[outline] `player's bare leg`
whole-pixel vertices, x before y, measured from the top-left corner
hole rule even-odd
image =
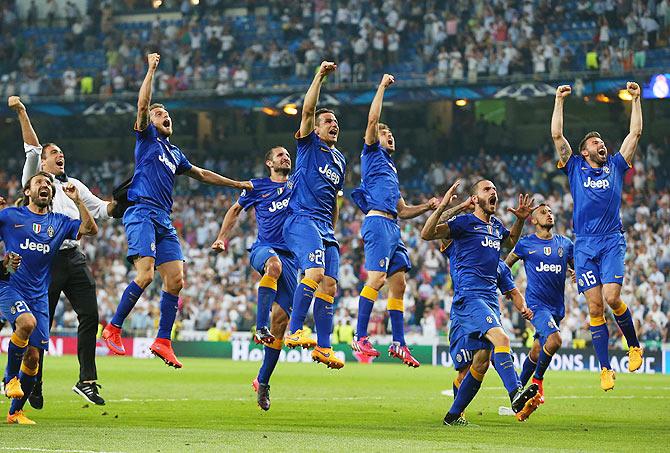
[[[149,349],[151,353],[162,359],[166,364],[175,368],[180,368],[183,366],[176,357],[172,348],[171,341],[172,330],[178,309],[178,297],[180,292],[183,287],[183,261],[179,260],[174,260],[162,264],[157,267],[163,281],[163,292],[161,297],[161,301],[159,326],[157,337]]]
[[[274,283],[276,293],[277,280],[281,277],[282,268],[281,261],[278,256],[271,256],[265,263],[265,272],[261,281],[261,287],[257,288],[260,294],[264,279],[268,279]],[[256,333],[254,333],[254,342],[257,344],[263,344],[268,345],[274,343],[276,336],[274,336],[269,328],[262,322],[259,319],[257,323]],[[268,315],[260,312],[266,308],[261,307],[259,302],[257,318],[264,318]],[[268,314],[272,308],[273,307],[268,307]],[[282,331],[282,336],[278,338],[283,338],[284,335]]]
[[[265,383],[259,382],[259,377],[264,380],[268,380],[274,369],[279,352],[282,346],[282,340],[289,322],[289,316],[279,304],[274,303],[272,308],[270,332],[276,340],[271,344],[266,344],[266,355],[269,348],[278,350],[276,359],[270,363],[266,364],[264,356],[264,361],[258,376],[254,380],[252,384],[254,390],[257,394],[257,403],[260,408],[265,411],[270,410],[270,387],[269,383]]]
[[[604,315],[604,305],[602,291],[602,286],[597,286],[584,292],[588,305],[590,320],[590,328],[592,336],[592,343],[601,368],[600,378],[601,382],[601,387],[604,391],[608,391],[614,388],[616,378],[615,373],[611,368],[608,348],[609,344],[609,333]]]
[[[133,282],[138,286],[141,292],[153,282],[154,275],[155,259],[152,257],[139,257],[135,259],[134,264],[137,274]],[[114,319],[106,325],[102,333],[102,337],[109,349],[116,355],[125,355],[125,349],[122,342],[121,335],[121,325],[114,325]],[[120,315],[121,320],[125,319],[128,314],[135,304],[134,304],[126,310],[128,311]],[[115,319],[119,315],[120,305],[115,315]],[[139,297],[139,294],[134,297],[135,303]]]
[[[403,300],[406,287],[406,277],[404,271],[400,271],[389,276],[387,280],[389,291],[389,295],[387,307],[391,318],[393,342],[389,348],[389,355],[400,359],[406,366],[417,368],[421,365],[412,355],[405,342],[404,335],[404,307]]]
[[[290,348],[301,347],[304,349],[310,349],[315,347],[317,342],[306,334],[303,329],[304,319],[310,306],[307,303],[303,313],[296,305],[296,299],[294,299],[293,308],[289,322],[289,330],[284,339],[284,344]],[[325,276],[325,268],[309,268],[304,271],[304,277],[296,291],[296,297],[297,292],[301,290],[301,286],[305,285],[313,291],[317,291],[321,282]]]
[[[370,317],[374,303],[378,296],[378,292],[383,286],[386,281],[387,275],[385,272],[377,271],[368,271],[366,283],[360,294],[358,315],[356,333],[351,345],[352,349],[365,355],[372,357],[378,357],[380,354],[372,345],[369,341],[367,331]]]
[[[335,279],[325,274],[314,294],[315,298],[314,316],[317,333],[317,345],[311,355],[313,361],[325,364],[328,368],[339,369],[344,366],[344,362],[337,358],[331,346],[330,337],[332,331],[333,307],[332,307],[337,288],[337,283]],[[317,305],[321,300],[321,306]]]
[[[629,348],[628,354],[629,358],[628,368],[630,372],[634,372],[642,366],[643,360],[643,351],[639,343],[630,311],[626,305],[621,299],[620,295],[622,286],[617,283],[607,283],[602,286],[603,298],[607,304],[612,310],[617,323],[627,341]]]

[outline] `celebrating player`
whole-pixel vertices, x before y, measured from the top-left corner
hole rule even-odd
[[[178,298],[183,285],[183,257],[178,236],[170,218],[173,201],[172,196],[176,176],[182,174],[205,183],[242,189],[253,189],[252,183],[235,181],[191,164],[179,148],[171,143],[169,138],[172,134],[172,119],[162,104],[151,104],[151,91],[154,76],[160,57],[157,53],[148,54],[148,70],[139,92],[137,119],[135,125],[136,138],[134,175],[128,193],[128,199],[135,204],[124,212],[123,220],[128,242],[128,260],[134,264],[137,274],[124,292],[113,319],[106,326],[102,335],[111,351],[119,355],[125,355],[125,350],[121,338],[121,326],[146,287],[154,280],[154,267],[160,273],[163,283],[160,307],[161,313],[157,337],[149,349],[168,365],[179,369],[183,366],[177,359],[173,351],[170,338],[178,307]]]
[[[573,228],[575,232],[574,259],[579,291],[584,294],[588,303],[593,346],[601,366],[601,387],[605,392],[614,388],[615,374],[611,368],[608,348],[609,333],[604,315],[604,302],[610,307],[628,345],[629,371],[633,372],[641,367],[643,353],[635,331],[632,315],[626,304],[620,299],[621,287],[624,276],[624,261],[626,245],[620,213],[624,175],[631,167],[642,129],[642,116],[639,84],[628,81],[626,89],[633,99],[629,133],[625,138],[618,153],[610,156],[604,142],[598,132],[588,132],[579,144],[579,154],[575,155],[563,134],[563,107],[565,98],[572,92],[570,86],[562,85],[557,88],[551,126],[552,139],[559,155],[558,167],[567,175],[574,204],[573,213]]]
[[[98,394],[97,371],[95,360],[96,338],[99,321],[96,287],[84,253],[80,249],[78,241],[65,240],[54,259],[49,287],[49,329],[51,327],[55,312],[61,293],[65,293],[78,318],[77,341],[78,358],[80,367],[79,380],[71,389],[92,404],[104,405],[106,401]],[[95,219],[107,219],[115,213],[116,203],[105,201],[97,197],[80,181],[65,174],[65,157],[61,149],[54,143],[47,143],[42,146],[31,123],[25,107],[18,96],[9,96],[7,105],[16,111],[20,123],[26,156],[22,178],[23,184],[41,169],[53,175],[54,179],[53,211],[75,219],[78,215],[78,209],[62,188],[69,182],[77,187],[81,199]],[[40,350],[40,364],[36,383],[28,402],[35,408],[40,410],[43,406],[42,379],[44,350]]]
[[[392,156],[396,144],[389,126],[379,123],[385,90],[395,81],[393,75],[385,74],[371,103],[365,135],[365,142],[361,156],[361,186],[352,192],[352,198],[356,204],[366,215],[361,231],[364,242],[365,256],[365,268],[368,274],[366,283],[360,294],[356,335],[352,342],[352,349],[372,357],[377,357],[380,353],[369,343],[367,330],[373,306],[380,290],[388,278],[389,294],[387,306],[392,326],[393,342],[388,351],[390,356],[395,357],[412,367],[419,367],[419,363],[411,354],[404,337],[403,300],[406,285],[405,274],[411,267],[408,252],[401,238],[397,218],[408,219],[416,217],[437,206],[438,202],[435,197],[425,204],[408,207],[400,193],[398,175]]]
[[[0,211],[0,237],[14,262],[4,262],[4,267],[12,273],[8,280],[0,280],[0,310],[11,324],[14,330],[8,346],[8,359],[4,377],[6,396],[12,399],[7,419],[7,423],[34,424],[23,412],[23,408],[35,385],[39,366],[39,349],[47,350],[49,345],[49,312],[48,291],[52,262],[65,239],[76,240],[83,235],[96,235],[97,225],[80,197],[78,189],[70,182],[62,190],[76,205],[80,219],[74,219],[51,211],[54,189],[51,175],[46,172],[39,172],[28,180],[23,189],[24,206],[7,208]],[[20,266],[15,262],[19,256]]]
[[[289,347],[315,347],[314,340],[308,337],[303,330],[303,324],[312,301],[314,297],[314,317],[317,333],[316,347],[312,353],[312,360],[326,364],[329,368],[340,369],[345,364],[334,355],[330,338],[333,322],[333,305],[339,267],[339,246],[334,234],[334,230],[338,215],[337,195],[343,188],[346,164],[344,155],[335,147],[339,133],[338,121],[333,111],[326,109],[316,109],[322,83],[327,76],[336,70],[336,63],[323,61],[304,98],[300,128],[296,134],[297,152],[295,171],[289,182],[291,197],[288,205],[289,213],[284,225],[283,233],[287,245],[295,256],[299,267],[305,274],[295,292],[288,332],[284,343]]]
[[[553,234],[554,220],[551,208],[545,204],[541,204],[531,213],[531,219],[535,229],[535,234],[521,238],[504,262],[510,267],[520,259],[524,261],[524,267],[527,278],[526,301],[534,313],[532,323],[535,328],[535,340],[532,348],[523,364],[520,380],[524,386],[533,374],[532,382],[538,385],[541,404],[544,400],[543,379],[546,371],[551,362],[553,356],[562,344],[559,325],[565,314],[565,304],[564,299],[566,275],[569,267],[573,267],[573,243],[566,237]]]
[[[468,423],[461,415],[479,390],[491,356],[490,347],[483,339],[493,345],[493,361],[507,391],[518,420],[523,421],[538,407],[537,385],[532,384],[524,390],[515,371],[511,354],[509,338],[501,327],[497,291],[498,268],[501,246],[513,247],[519,239],[525,221],[532,209],[532,202],[527,195],[520,195],[518,208],[508,208],[517,218],[511,231],[506,229],[500,220],[493,216],[497,207],[498,200],[496,187],[490,180],[480,180],[473,185],[470,192],[471,200],[463,202],[463,210],[469,205],[474,205],[474,213],[460,215],[443,223],[439,222],[459,183],[454,184],[445,195],[437,209],[431,214],[422,231],[423,240],[453,239],[452,265],[457,279],[451,313],[452,322],[457,322],[461,328],[460,336],[466,336],[483,342],[473,355],[472,366],[461,383],[456,399],[444,419],[445,425],[464,425]]]
[[[253,189],[243,191],[239,199],[226,213],[220,232],[211,248],[218,252],[224,251],[242,210],[255,209],[258,232],[257,239],[250,249],[250,260],[252,267],[262,275],[258,290],[257,323],[254,338],[257,344],[264,344],[264,359],[258,375],[253,382],[253,386],[257,393],[257,401],[260,408],[267,411],[270,407],[269,380],[279,358],[285,331],[288,324],[294,292],[297,285],[297,267],[294,258],[285,243],[282,230],[286,216],[290,193],[287,189],[288,176],[291,170],[291,157],[284,147],[277,146],[269,150],[265,156],[265,163],[271,173],[269,177],[252,179]],[[271,328],[268,330],[268,319],[272,310]]]

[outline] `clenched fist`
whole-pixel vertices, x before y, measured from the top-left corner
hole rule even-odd
[[[556,97],[560,98],[564,98],[571,94],[571,87],[568,85],[562,85],[557,88],[556,95]]]
[[[147,57],[148,61],[149,69],[154,71],[156,70],[160,60],[160,55],[157,53],[151,53],[150,55],[149,53]]]

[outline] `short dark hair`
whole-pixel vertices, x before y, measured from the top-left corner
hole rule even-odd
[[[584,137],[581,141],[578,148],[580,153],[586,146],[586,144],[587,140],[594,137],[602,139],[601,135],[596,131],[589,131]]]
[[[30,202],[30,197],[25,195],[25,192],[30,190],[31,183],[34,178],[38,176],[42,176],[46,177],[49,182],[51,188],[52,196],[52,201],[50,206],[50,210],[53,204],[54,190],[53,182],[54,182],[53,176],[49,173],[44,171],[39,171],[29,178],[26,182],[23,187],[22,194],[22,199],[21,206],[27,206]]]
[[[390,128],[387,124],[383,123],[379,122],[381,123],[378,123],[378,129],[379,131],[384,130],[390,130]]]
[[[269,160],[271,160],[274,156],[274,152],[275,150],[280,148],[284,148],[283,146],[279,145],[275,145],[268,150],[265,155],[264,163],[265,163]],[[269,168],[266,163],[266,166],[269,172],[271,172]]]
[[[329,113],[335,115],[335,113],[333,110],[325,108],[320,108],[316,110],[315,115],[315,124],[318,124],[319,122],[319,118],[322,114]]]
[[[40,145],[42,147],[41,158],[42,159],[46,159],[46,148],[50,147],[51,146],[57,146],[55,143],[51,142],[47,142]]]
[[[154,109],[159,108],[166,109],[164,105],[160,103],[154,103],[149,106],[149,112],[150,112]]]
[[[480,178],[471,186],[469,192],[471,196],[472,196],[476,195],[478,188],[479,184],[485,181],[488,181],[488,179],[482,178]]]
[[[531,216],[533,216],[535,212],[542,207],[546,206],[547,207],[550,209],[551,209],[549,205],[547,203],[543,202],[541,203],[539,203],[531,212]]]

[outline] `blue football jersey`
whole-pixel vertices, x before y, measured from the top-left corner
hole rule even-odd
[[[574,247],[572,241],[562,235],[553,235],[552,239],[545,240],[534,234],[521,238],[516,245],[513,253],[523,260],[527,278],[526,297],[527,303],[530,308],[541,307],[548,308],[553,313],[562,318],[565,313],[565,281],[568,262],[573,259]]]
[[[489,223],[482,221],[473,214],[462,214],[448,221],[453,241],[452,264],[458,277],[458,283],[454,297],[455,301],[463,299],[470,293],[474,293],[486,295],[496,294],[501,245],[510,233],[496,217],[492,217]]]
[[[566,164],[561,169],[567,175],[574,204],[573,213],[573,227],[576,235],[600,235],[623,231],[620,210],[624,176],[629,167],[622,154],[618,153],[609,157],[602,168],[592,168],[586,161],[583,156],[572,155]]]
[[[499,259],[496,284],[499,290],[504,294],[516,288],[516,285],[512,276],[511,271],[502,259]],[[450,274],[452,281],[454,292],[457,293],[458,277],[455,264],[452,259],[454,249],[453,245],[453,241],[450,240],[447,244],[442,243],[440,247],[440,251],[447,260],[449,260],[450,266]]]
[[[497,286],[501,293],[504,294],[516,288],[516,285],[514,280],[510,269],[505,262],[501,259],[499,259],[497,274]]]
[[[160,136],[155,126],[150,123],[144,131],[135,131],[136,136],[135,155],[135,167],[132,182],[128,191],[128,199],[137,203],[146,204],[171,212],[173,203],[172,194],[175,182],[175,176],[183,173],[191,169],[192,165],[178,147],[170,143],[168,138]]]
[[[391,155],[377,142],[372,145],[364,144],[361,156],[361,185],[352,191],[351,198],[366,215],[369,210],[377,210],[386,212],[397,216],[397,205],[401,196],[397,171]]]
[[[244,190],[237,201],[246,210],[255,207],[258,236],[254,245],[265,245],[277,249],[289,251],[282,234],[284,222],[287,216],[290,195],[286,182],[274,182],[268,177],[251,180],[254,188],[250,191]]]
[[[81,221],[77,219],[72,219],[62,214],[50,212],[43,215],[35,214],[26,207],[10,207],[0,211],[0,238],[4,243],[6,252],[13,252],[19,254],[22,258],[21,264],[15,273],[11,274],[9,281],[0,281],[0,286],[9,285],[27,299],[35,299],[47,296],[50,279],[50,270],[53,259],[57,253],[65,239],[76,240]]]
[[[297,139],[297,154],[294,172],[290,179],[288,184],[291,195],[289,203],[289,211],[293,214],[305,215],[314,219],[331,223],[337,194],[343,188],[346,165],[345,156],[335,148],[330,148],[313,132],[312,132],[305,137]]]

